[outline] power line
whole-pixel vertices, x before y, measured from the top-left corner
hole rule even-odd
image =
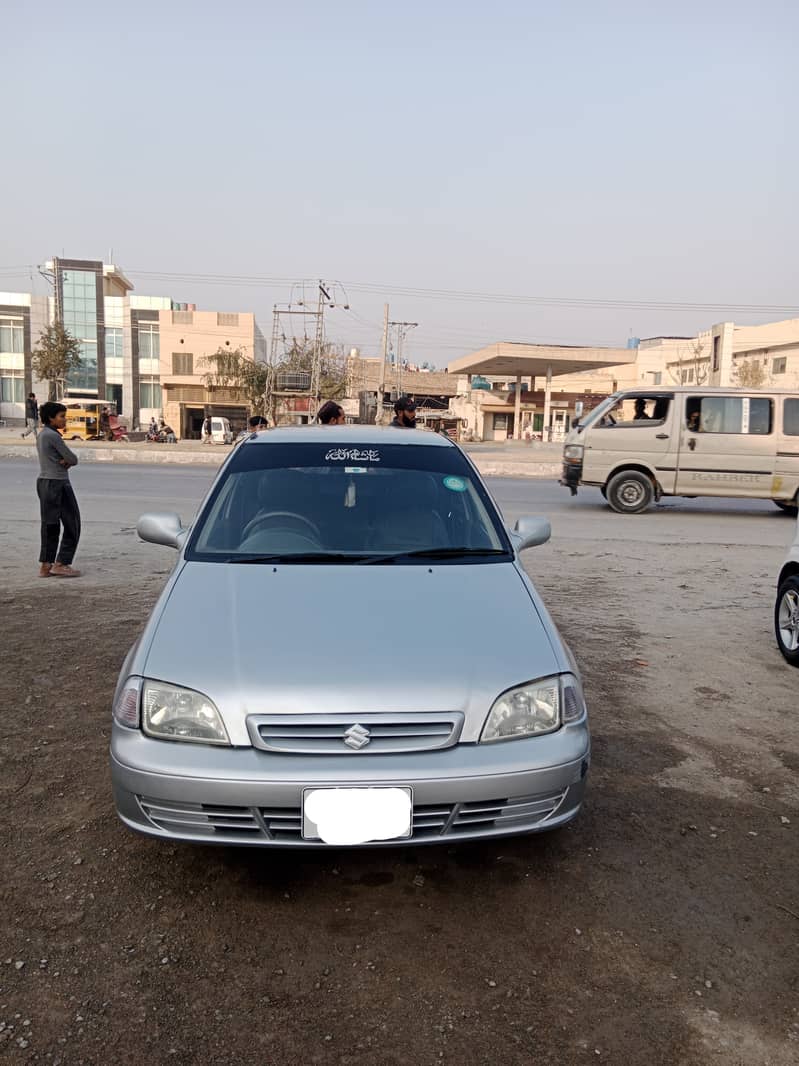
[[[428,299],[542,306],[560,306],[593,309],[611,309],[687,311],[719,311],[755,313],[799,313],[799,306],[732,303],[708,301],[698,302],[675,300],[627,300],[595,297],[525,295],[398,285],[373,282],[347,282],[349,290],[375,295],[404,295],[418,299]],[[186,274],[128,270],[128,274],[154,279],[193,282],[200,284],[233,284],[244,285],[287,284],[287,279],[261,275]]]
[[[615,310],[757,314],[772,315],[799,315],[799,306],[706,301],[613,299],[597,297],[527,295],[411,286],[373,282],[348,282],[349,289],[365,294],[379,296],[393,295],[422,299],[502,305],[537,306],[601,310]],[[315,283],[309,279],[264,275],[152,271],[129,269],[125,273],[150,280],[171,283],[183,282],[195,285],[229,285],[243,287],[271,285],[282,286]],[[0,268],[0,277],[28,276],[20,271],[31,268]]]

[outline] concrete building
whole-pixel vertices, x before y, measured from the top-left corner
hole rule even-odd
[[[238,348],[254,359],[266,360],[266,342],[252,313],[197,311],[194,305],[176,303],[168,296],[146,296],[133,293],[133,285],[117,266],[99,261],[57,258],[45,263],[45,275],[53,285],[51,297],[25,293],[0,293],[0,419],[21,424],[24,420],[24,398],[33,389],[41,401],[47,398],[48,384],[34,379],[30,357],[44,328],[59,319],[80,344],[81,365],[66,382],[66,397],[116,403],[117,410],[131,428],[164,418],[180,436],[199,436],[204,413],[226,414],[243,425],[247,413],[240,398],[228,389],[206,388],[203,377],[210,368],[206,358],[219,348]]]
[[[207,386],[205,376],[213,369],[208,357],[219,350],[239,350],[256,361],[265,362],[267,357],[266,342],[253,313],[199,311],[195,309],[182,308],[159,311],[150,322],[158,330],[160,357],[159,361],[160,403],[164,418],[180,438],[200,439],[202,423],[207,413],[229,417],[234,430],[244,428],[249,414],[245,400],[234,389],[221,386]]]
[[[48,297],[26,293],[0,292],[0,419],[9,424],[24,425],[25,411],[25,398],[34,388],[30,357],[34,342],[51,319],[53,302]]]
[[[732,322],[720,323],[692,338],[687,346],[666,361],[664,382],[684,384],[704,384],[716,386],[736,386],[742,383],[741,375],[750,379],[748,385],[758,380],[762,387],[799,389],[799,317],[755,326],[737,326]]]

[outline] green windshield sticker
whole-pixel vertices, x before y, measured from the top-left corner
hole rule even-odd
[[[450,490],[456,492],[462,492],[466,491],[467,485],[465,481],[461,478],[456,476],[448,476],[443,479],[444,486]]]

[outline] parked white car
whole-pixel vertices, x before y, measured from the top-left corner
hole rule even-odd
[[[794,540],[779,574],[774,616],[776,637],[779,649],[788,663],[799,668],[799,520]]]

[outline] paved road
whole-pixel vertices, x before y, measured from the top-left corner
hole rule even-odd
[[[575,497],[551,480],[498,478],[486,480],[508,523],[525,513],[543,513],[551,519],[554,540],[565,537],[578,540],[621,543],[630,541],[658,544],[716,543],[722,528],[724,544],[759,545],[774,567],[792,536],[793,523],[768,501],[666,499],[644,516],[619,516],[610,511],[597,489],[584,489]],[[71,476],[82,511],[83,533],[79,557],[89,580],[114,580],[108,563],[122,551],[127,559],[134,544],[138,559],[169,558],[169,549],[143,549],[133,533],[138,516],[148,510],[176,510],[185,521],[191,518],[212,481],[216,470],[203,467],[91,465],[76,468]],[[34,564],[38,553],[38,505],[35,495],[35,468],[28,462],[9,460],[0,463],[0,541],[4,546],[5,561],[10,564],[9,582],[14,585],[28,581],[27,560]]]

